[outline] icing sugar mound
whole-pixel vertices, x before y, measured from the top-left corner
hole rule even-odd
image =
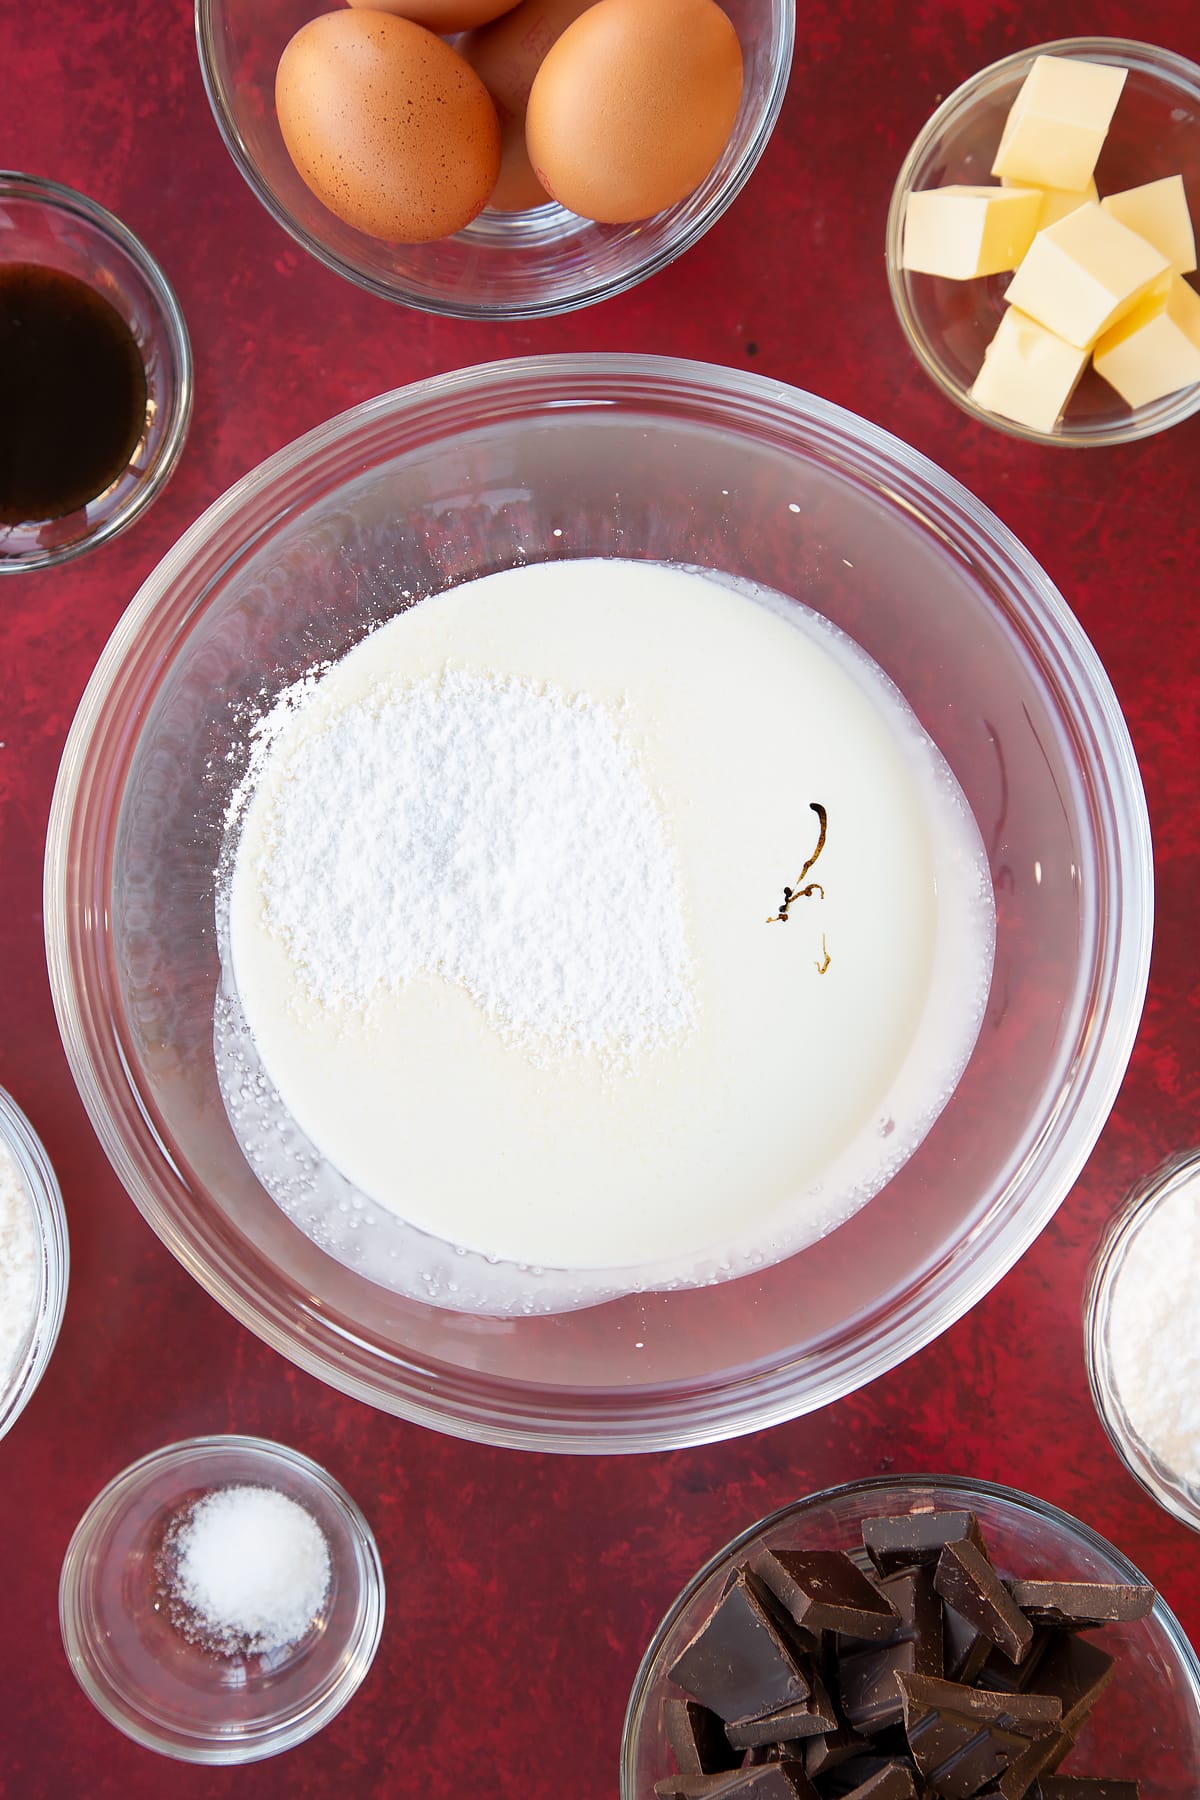
[[[423,974],[437,973],[462,985],[505,1038],[533,1055],[591,1052],[608,1061],[627,1060],[677,1036],[690,1022],[689,967],[677,864],[650,791],[615,719],[596,703],[523,681],[449,670],[436,681],[376,689],[282,746],[283,772],[270,793],[265,848],[257,868],[268,926],[283,942],[312,996],[330,1011],[369,1010],[372,1000]]]

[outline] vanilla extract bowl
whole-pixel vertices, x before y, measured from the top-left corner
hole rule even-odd
[[[0,172],[0,493],[0,575],[53,567],[99,546],[132,524],[163,490],[182,452],[191,410],[192,358],[185,322],[174,292],[156,261],[120,220],[90,198],[57,183],[18,172]]]

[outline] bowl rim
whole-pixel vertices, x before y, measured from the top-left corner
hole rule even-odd
[[[1125,1415],[1111,1367],[1108,1332],[1114,1295],[1127,1254],[1137,1236],[1154,1211],[1200,1175],[1200,1150],[1200,1146],[1171,1154],[1129,1190],[1101,1237],[1086,1275],[1083,1305],[1083,1330],[1086,1369],[1091,1396],[1104,1431],[1125,1468],[1159,1506],[1195,1532],[1200,1532],[1200,1496],[1139,1437]]]
[[[386,1598],[382,1564],[373,1531],[358,1505],[337,1479],[310,1456],[278,1441],[242,1434],[211,1434],[188,1438],[151,1450],[114,1475],[89,1502],[72,1533],[63,1559],[58,1588],[58,1615],[63,1646],[73,1674],[101,1715],[139,1745],[179,1761],[212,1766],[229,1766],[258,1761],[297,1746],[318,1732],[345,1707],[369,1672],[382,1635]],[[93,1575],[91,1545],[97,1532],[107,1527],[156,1475],[178,1471],[182,1475],[198,1462],[230,1453],[261,1460],[265,1486],[271,1469],[284,1468],[324,1495],[343,1522],[353,1548],[360,1586],[354,1632],[325,1692],[307,1700],[290,1715],[269,1725],[257,1724],[240,1739],[226,1733],[167,1739],[125,1695],[113,1696],[93,1670],[78,1602]]]
[[[10,1094],[0,1086],[0,1145],[13,1159],[31,1207],[41,1268],[34,1314],[26,1345],[0,1390],[0,1440],[4,1437],[27,1405],[46,1370],[55,1347],[63,1319],[69,1282],[70,1251],[66,1217],[59,1183],[47,1153],[31,1122]]]
[[[901,259],[905,207],[915,171],[935,139],[990,90],[1000,87],[1039,56],[1050,55],[1117,63],[1170,82],[1187,92],[1200,110],[1200,67],[1181,54],[1136,40],[1116,37],[1091,36],[1054,39],[1007,55],[967,78],[937,107],[919,131],[901,165],[892,190],[885,231],[885,262],[890,296],[905,339],[921,368],[956,406],[974,420],[1027,442],[1067,449],[1111,446],[1139,441],[1179,423],[1200,411],[1200,382],[1130,411],[1128,419],[1102,429],[1042,432],[976,405],[968,393],[947,375],[926,334],[918,328]]]
[[[980,1497],[1001,1502],[1052,1527],[1111,1561],[1123,1583],[1153,1586],[1125,1554],[1086,1523],[1052,1503],[1018,1489],[980,1478],[920,1473],[909,1475],[887,1474],[836,1484],[779,1507],[736,1535],[697,1571],[674,1598],[652,1636],[635,1674],[623,1722],[620,1755],[621,1800],[641,1800],[635,1789],[636,1771],[632,1765],[640,1716],[655,1677],[655,1667],[669,1634],[706,1582],[765,1534],[804,1513],[843,1499],[902,1492],[909,1497],[918,1489],[968,1501]],[[1162,1628],[1187,1678],[1194,1705],[1200,1710],[1200,1657],[1158,1589],[1150,1617]]]
[[[164,388],[170,399],[169,420],[156,456],[124,503],[96,527],[60,546],[0,557],[0,575],[21,573],[61,565],[97,548],[130,526],[158,496],[174,472],[186,440],[193,405],[194,367],[190,339],[180,303],[162,268],[143,243],[111,211],[82,192],[52,179],[0,168],[0,203],[8,197],[66,214],[115,246],[137,268],[158,309],[169,351],[169,371]]]
[[[827,401],[756,374],[658,356],[560,354],[490,363],[430,378],[359,404],[283,448],[216,500],[153,570],[121,618],[96,666],[69,732],[51,806],[45,865],[46,948],[53,997],[68,1062],[102,1145],[126,1189],[167,1247],[219,1302],[278,1351],[342,1391],[432,1428],[507,1447],[594,1453],[658,1449],[722,1440],[789,1419],[840,1398],[919,1350],[975,1304],[1026,1250],[1072,1187],[1108,1115],[1131,1052],[1146,989],[1151,941],[1153,876],[1147,807],[1128,729],[1097,653],[1044,572],[1004,525],[954,479],[890,434]],[[141,656],[161,667],[172,653],[163,633],[185,634],[194,604],[171,594],[178,577],[208,581],[225,566],[221,534],[248,529],[238,547],[258,543],[301,503],[288,484],[303,469],[315,480],[347,444],[354,444],[356,471],[387,426],[450,417],[469,428],[487,403],[545,408],[557,393],[583,416],[603,405],[704,402],[725,412],[732,430],[773,430],[849,462],[856,476],[886,483],[894,502],[919,516],[953,546],[970,530],[974,557],[1013,602],[1064,692],[1106,829],[1096,842],[1106,892],[1122,895],[1097,921],[1093,991],[1103,1002],[1064,1089],[1003,1189],[1011,1201],[989,1234],[983,1264],[929,1284],[866,1343],[842,1354],[835,1372],[798,1394],[796,1358],[707,1387],[702,1396],[673,1387],[644,1390],[558,1390],[531,1415],[523,1401],[527,1386],[499,1378],[456,1387],[462,1371],[396,1357],[382,1382],[376,1368],[352,1364],[363,1348],[312,1309],[298,1323],[177,1224],[161,1184],[165,1165],[139,1094],[134,1131],[110,1102],[126,1072],[120,1048],[91,1035],[96,1022],[76,973],[80,944],[72,895],[96,844],[79,845],[92,739],[129,698],[129,664]],[[149,1181],[141,1159],[148,1145],[156,1161]]]
[[[580,268],[575,289],[554,299],[531,297],[510,302],[474,301],[455,294],[438,295],[378,277],[352,263],[308,231],[279,199],[249,151],[229,104],[221,77],[212,12],[214,0],[194,0],[194,27],[202,81],[217,128],[232,162],[267,213],[300,247],[333,272],[382,299],[444,317],[475,319],[532,319],[563,314],[624,293],[661,270],[693,246],[727,210],[751,176],[772,135],[788,89],[794,52],[796,0],[770,0],[773,23],[778,36],[771,80],[752,130],[721,187],[679,234],[616,277],[599,279],[589,274],[586,263]]]

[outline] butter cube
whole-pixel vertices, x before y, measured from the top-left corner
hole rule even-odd
[[[1088,203],[1038,234],[1005,293],[1008,301],[1072,344],[1087,348],[1131,309],[1155,282],[1170,274],[1169,263],[1159,251],[1096,204]]]
[[[1105,197],[1101,204],[1105,211],[1152,244],[1181,276],[1197,268],[1196,242],[1182,178],[1177,174]]]
[[[1124,68],[1069,58],[1038,55],[1011,108],[991,173],[1034,185],[1080,191],[1088,186],[1128,72]]]
[[[1002,177],[1002,186],[1030,189],[1042,195],[1042,205],[1038,223],[1038,230],[1045,229],[1089,201],[1097,202],[1099,198],[1094,179],[1090,180],[1086,188],[1080,192],[1052,187],[1033,187],[1030,183],[1017,181],[1010,177]]]
[[[983,364],[970,393],[980,407],[1044,433],[1052,432],[1087,364],[1088,350],[1071,345],[1013,306],[1008,307],[986,352]]]
[[[1094,367],[1132,407],[1144,405],[1200,381],[1200,295],[1178,275],[1163,288],[1155,290],[1098,340],[1094,352]]]
[[[902,259],[908,269],[959,280],[1013,270],[1028,251],[1039,223],[1041,197],[1031,190],[985,186],[949,185],[908,195]]]

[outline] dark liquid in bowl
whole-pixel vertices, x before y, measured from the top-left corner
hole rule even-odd
[[[0,526],[58,518],[75,511],[105,491],[130,461],[145,425],[147,382],[141,354],[129,326],[103,295],[70,274],[32,264],[0,264]]]

